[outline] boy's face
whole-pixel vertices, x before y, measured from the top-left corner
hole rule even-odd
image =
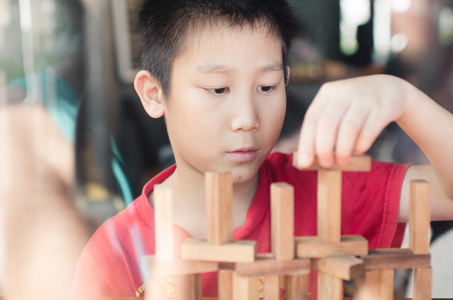
[[[286,98],[282,56],[282,44],[280,38],[269,33],[267,28],[261,27],[253,29],[247,26],[240,28],[214,25],[192,35],[192,39],[185,44],[173,64],[169,97],[163,102],[167,128],[179,172],[184,172],[187,176],[208,171],[232,171],[234,183],[244,183],[256,178],[259,168],[275,144],[280,133],[286,108]]]

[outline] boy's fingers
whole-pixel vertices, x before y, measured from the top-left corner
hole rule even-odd
[[[318,121],[327,98],[323,97],[319,97],[319,93],[315,98],[305,114],[300,134],[299,141],[297,149],[297,161],[300,168],[306,168],[310,167],[313,163],[315,158],[315,136],[317,128]]]
[[[335,149],[336,161],[339,164],[345,164],[353,153],[355,149],[359,134],[363,127],[370,112],[370,107],[362,104],[363,102],[356,103],[356,105],[352,105],[351,107],[345,115],[338,132],[337,144]]]
[[[306,116],[303,123],[299,139],[297,151],[297,156],[298,154],[297,160],[299,167],[304,168],[310,167],[313,163],[315,154],[314,151],[314,144],[315,130],[314,121],[310,116]]]
[[[329,167],[333,163],[334,159],[334,149],[336,140],[337,132],[337,127],[338,123],[337,120],[327,118],[323,118],[319,123],[316,133],[315,142],[315,152],[321,166],[325,167]]]
[[[357,127],[350,124],[343,124],[340,128],[338,135],[338,140],[335,151],[335,159],[337,163],[341,165],[346,164],[349,158],[353,153],[359,132]]]
[[[371,112],[364,124],[364,125],[358,137],[354,151],[359,154],[362,154],[369,150],[374,142],[377,138],[381,132],[389,122],[383,119],[383,118],[379,112],[375,110]]]
[[[338,135],[338,130],[342,123],[345,115],[349,109],[350,101],[336,101],[331,105],[325,108],[317,126],[315,144],[316,142],[315,150],[321,166],[326,167],[330,167],[334,163],[335,151]]]

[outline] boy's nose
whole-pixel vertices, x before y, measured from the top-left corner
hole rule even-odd
[[[232,109],[233,117],[231,121],[231,127],[232,131],[257,131],[260,127],[259,117],[257,108],[255,102],[252,97],[242,97],[236,100],[234,104],[232,104]]]

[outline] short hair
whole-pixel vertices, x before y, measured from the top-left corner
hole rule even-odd
[[[170,81],[172,65],[191,31],[207,25],[215,24],[225,20],[231,27],[249,25],[253,28],[262,22],[266,23],[270,33],[275,34],[281,38],[285,81],[288,80],[287,67],[287,57],[289,49],[297,28],[295,15],[287,0],[144,0],[139,14],[139,28],[142,44],[141,68],[149,71],[155,77],[162,87],[164,96],[168,97],[170,90]]]

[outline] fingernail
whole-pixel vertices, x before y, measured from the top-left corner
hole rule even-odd
[[[324,168],[328,168],[332,166],[334,163],[334,162],[333,158],[324,158],[321,160],[320,158],[319,162],[320,166]]]
[[[303,167],[307,167],[311,165],[311,160],[309,156],[305,153],[299,152],[298,155],[298,164]]]

